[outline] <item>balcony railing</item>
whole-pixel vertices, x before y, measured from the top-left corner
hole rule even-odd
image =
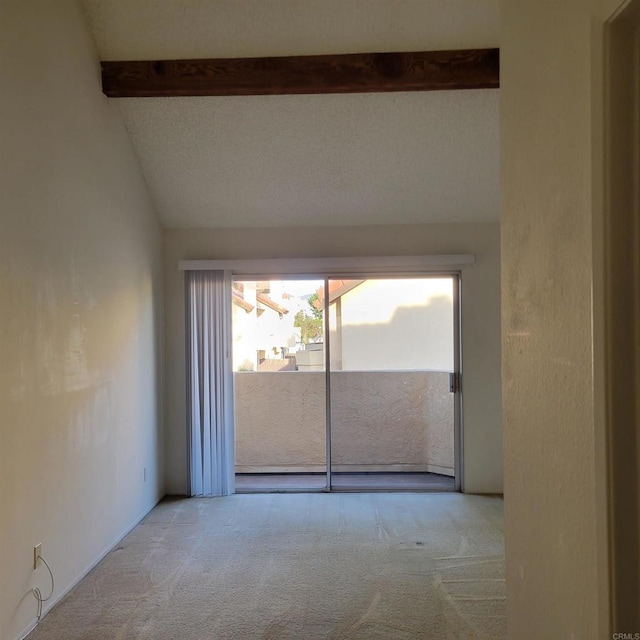
[[[430,371],[336,371],[331,374],[332,423],[332,467],[334,471],[387,471],[430,472],[454,475],[454,397],[449,390],[449,373]],[[241,372],[235,374],[236,468],[237,473],[258,473],[321,472],[326,470],[325,373],[315,371],[299,372]]]

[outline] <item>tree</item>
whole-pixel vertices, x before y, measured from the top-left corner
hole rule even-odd
[[[322,319],[323,311],[322,303],[317,293],[313,293],[307,300],[312,312],[312,317],[316,319]]]
[[[294,327],[299,327],[301,331],[301,339],[304,344],[315,341],[323,336],[323,328],[322,313],[321,311],[319,317],[315,315],[309,315],[303,310],[299,310],[294,317]]]

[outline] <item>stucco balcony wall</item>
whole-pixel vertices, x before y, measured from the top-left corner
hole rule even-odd
[[[332,462],[334,471],[428,471],[450,475],[454,474],[454,396],[449,391],[449,372],[417,371],[338,371],[331,374],[332,408]],[[239,372],[234,375],[236,429],[236,471],[240,473],[321,472],[325,470],[326,451],[325,436],[325,373],[311,372]]]

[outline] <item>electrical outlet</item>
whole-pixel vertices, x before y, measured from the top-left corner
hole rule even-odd
[[[34,570],[36,570],[38,566],[41,556],[41,551],[42,545],[43,544],[39,543],[33,548],[33,566]]]

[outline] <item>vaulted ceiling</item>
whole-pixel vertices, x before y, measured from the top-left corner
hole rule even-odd
[[[162,224],[167,227],[226,227],[307,226],[442,222],[479,222],[499,220],[498,90],[482,90],[326,95],[109,99],[117,102],[134,145]],[[481,48],[498,46],[498,0],[163,0],[83,0],[101,60],[136,60],[275,56]]]

